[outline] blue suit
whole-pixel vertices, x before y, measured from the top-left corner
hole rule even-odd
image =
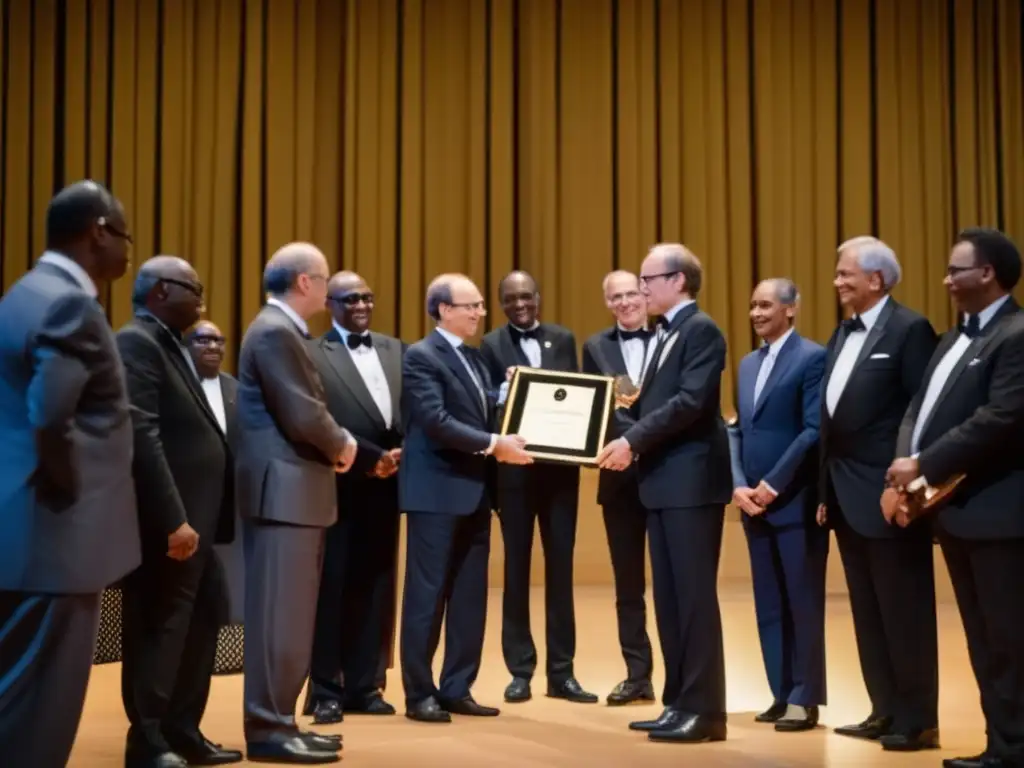
[[[829,543],[828,532],[815,524],[817,448],[820,423],[820,393],[826,355],[825,349],[793,332],[783,343],[756,403],[754,396],[759,370],[769,354],[767,345],[749,354],[739,364],[737,422],[729,428],[734,487],[756,488],[762,480],[779,494],[761,516],[742,515],[750,553],[759,635],[769,683],[776,702],[807,707],[826,704],[824,637],[825,572]]]

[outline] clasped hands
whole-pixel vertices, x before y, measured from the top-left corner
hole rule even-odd
[[[762,515],[770,504],[777,498],[777,494],[762,480],[756,488],[742,487],[735,489],[733,495],[733,502],[746,514],[753,516]]]
[[[372,470],[368,474],[373,477],[381,479],[385,479],[397,473],[400,463],[402,448],[395,448],[383,453]]]
[[[920,476],[920,467],[917,459],[904,457],[895,459],[887,471],[886,476],[887,487],[882,494],[880,502],[883,515],[889,525],[895,523],[905,528],[914,518],[916,511],[914,502],[906,491],[907,487]]]

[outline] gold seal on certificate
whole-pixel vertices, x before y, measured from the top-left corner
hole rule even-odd
[[[593,466],[603,446],[615,389],[614,379],[604,376],[519,367],[514,371],[506,401],[501,435],[518,434],[526,440],[526,450],[535,460]]]

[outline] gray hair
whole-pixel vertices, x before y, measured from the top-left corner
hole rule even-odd
[[[263,290],[271,296],[279,298],[289,293],[295,286],[300,275],[307,274],[316,267],[318,259],[323,257],[316,247],[307,243],[295,242],[284,246],[277,251],[266,264],[263,275]]]
[[[145,307],[151,292],[161,280],[161,276],[153,271],[139,271],[134,282],[131,297],[132,306],[136,309],[141,309]]]
[[[639,279],[636,274],[628,270],[621,269],[617,269],[606,274],[602,281],[602,293],[607,292],[609,282],[614,278],[619,276],[623,276],[631,278],[635,281],[639,288]]]
[[[433,281],[428,287],[426,293],[426,310],[429,317],[436,321],[440,321],[440,308],[441,304],[453,304],[453,300],[451,276],[441,276]]]
[[[681,243],[659,243],[651,248],[648,255],[660,255],[663,259],[666,272],[677,272],[684,276],[686,293],[691,299],[697,299],[702,283],[702,266],[700,261],[690,249]]]
[[[788,306],[795,306],[799,303],[800,295],[796,285],[790,278],[769,278],[764,282],[770,282],[775,290],[776,297],[781,304]]]
[[[858,263],[861,269],[868,273],[875,272],[881,273],[885,292],[889,292],[901,281],[901,269],[900,264],[893,249],[884,242],[874,236],[859,236],[848,240],[842,243],[836,251],[840,254],[847,249],[854,249]]]

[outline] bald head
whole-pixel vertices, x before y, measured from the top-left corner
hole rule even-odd
[[[84,180],[69,185],[56,194],[50,202],[46,214],[46,227],[47,247],[56,250],[62,250],[77,240],[86,237],[100,220],[108,220],[117,213],[123,217],[120,205],[105,187],[92,180]]]
[[[163,281],[178,281],[194,284],[198,283],[197,276],[190,263],[179,257],[168,255],[158,255],[144,262],[138,270],[133,288],[132,299],[133,306],[141,308],[146,306],[155,288]]]
[[[347,270],[338,272],[332,276],[328,283],[328,292],[331,296],[341,293],[345,293],[353,290],[357,290],[366,284],[362,277],[356,272]]]
[[[478,288],[467,276],[457,273],[445,273],[432,280],[426,291],[426,312],[437,322],[438,326],[463,339],[468,339],[476,334],[481,318],[486,315],[483,298]]]
[[[375,297],[365,280],[357,273],[348,270],[339,272],[332,276],[327,286],[328,309],[336,323],[348,331],[361,334],[370,329],[375,302]]]
[[[292,242],[277,250],[268,261],[264,270],[264,290],[275,298],[281,298],[294,289],[300,275],[320,275],[326,283],[328,269],[327,260],[322,252],[313,244],[302,242]]]

